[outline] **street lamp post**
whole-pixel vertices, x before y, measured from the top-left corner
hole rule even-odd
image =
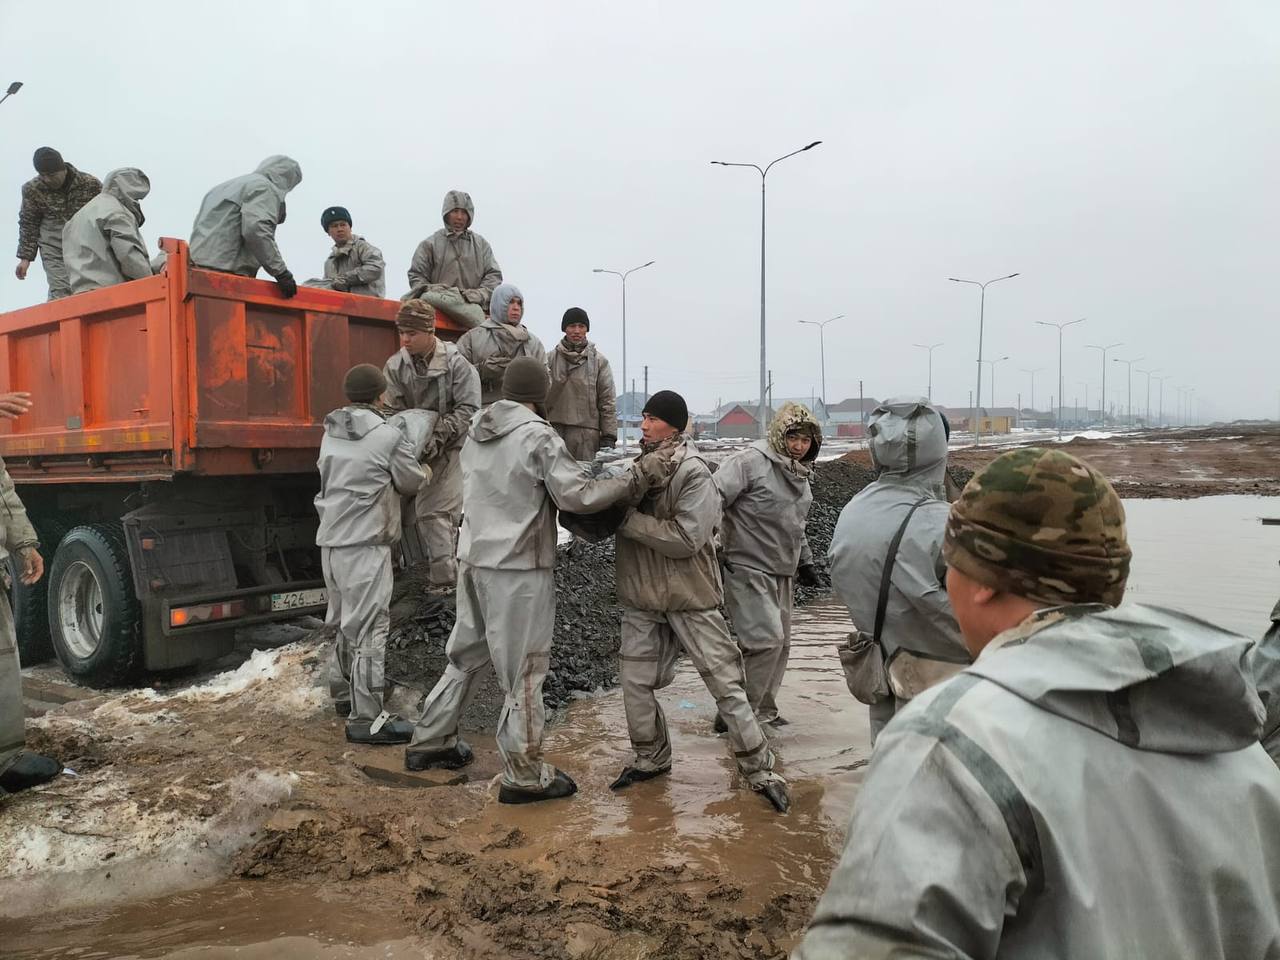
[[[10,97],[18,92],[22,87],[23,83],[19,81],[15,81],[9,84],[3,96],[0,96],[0,103],[2,103]]]
[[[620,429],[620,438],[623,452],[626,450],[627,438],[627,429],[625,417],[629,414],[632,403],[632,396],[628,389],[627,372],[626,302],[626,279],[632,273],[651,265],[656,261],[652,260],[638,266],[625,271],[597,268],[592,269],[594,273],[610,274],[619,277],[621,281],[622,311],[622,394],[624,402],[623,419]]]
[[[1034,390],[1035,376],[1038,372],[1042,372],[1044,368],[1026,369],[1025,368],[1020,371],[1030,375],[1031,382],[1030,397],[1030,405],[1033,412],[1035,411]]]
[[[758,413],[759,436],[763,439],[766,435],[767,428],[766,387],[766,190],[767,174],[773,165],[799,153],[807,151],[821,144],[822,140],[814,142],[771,161],[763,168],[753,163],[710,161],[714,165],[754,168],[761,176],[761,212],[760,333],[759,404]]]
[[[915,347],[926,349],[928,353],[928,379],[927,398],[931,404],[932,398],[932,351],[938,347],[943,345],[943,341],[932,344],[914,344]]]
[[[1087,344],[1086,347],[1092,349],[1100,349],[1102,358],[1102,382],[1101,386],[1102,394],[1101,410],[1102,414],[1102,423],[1105,428],[1106,422],[1106,406],[1107,402],[1106,383],[1106,355],[1109,350],[1122,345],[1122,341],[1106,345]]]
[[[977,388],[975,394],[979,408],[981,404],[981,377],[984,323],[985,297],[985,289],[989,284],[1017,277],[1019,273],[1009,275],[983,282],[972,280],[952,277],[947,279],[953,282],[965,283],[979,286],[981,290],[980,305],[980,320],[977,365]],[[979,446],[981,439],[981,421],[975,410],[975,446]]]
[[[1043,325],[1057,328],[1059,333],[1058,344],[1058,408],[1057,415],[1058,439],[1062,438],[1062,425],[1063,395],[1064,389],[1062,363],[1062,350],[1063,330],[1067,327],[1082,322],[1085,318],[1061,323],[1056,322],[1034,321],[1039,325]]]
[[[1149,429],[1151,425],[1150,410],[1150,387],[1152,374],[1160,372],[1159,368],[1149,370],[1138,369],[1138,372],[1146,376],[1145,426]]]
[[[818,326],[820,333],[820,356],[821,372],[823,419],[826,420],[826,415],[825,356],[824,333],[826,324],[842,318],[846,315],[838,315],[823,321],[815,321],[801,320],[797,323]]]
[[[1154,378],[1160,383],[1159,396],[1159,405],[1157,421],[1157,426],[1163,428],[1163,385],[1166,380],[1172,379],[1173,375],[1164,375]]]
[[[996,407],[996,399],[994,395],[994,370],[997,363],[1011,358],[1007,355],[991,360],[982,361],[990,366],[990,378],[989,393],[991,400],[991,408]],[[981,406],[979,400],[979,407]]]
[[[1133,417],[1131,391],[1132,383],[1132,364],[1144,359],[1143,355],[1127,360],[1120,358],[1113,358],[1113,362],[1124,363],[1128,370],[1128,378],[1126,404],[1130,428],[1133,428]]]
[[[1089,388],[1090,384],[1088,380],[1082,380],[1077,382],[1084,387],[1085,404],[1084,407],[1084,421],[1081,420],[1077,414],[1077,427],[1083,425],[1089,421]]]

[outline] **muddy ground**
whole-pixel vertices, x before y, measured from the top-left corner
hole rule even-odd
[[[1280,493],[1280,428],[1273,424],[1250,424],[1205,428],[1188,428],[1140,431],[1098,440],[1078,437],[1063,444],[1062,448],[1094,465],[1110,479],[1122,498],[1135,499],[1165,498],[1182,499],[1229,494],[1274,496]],[[1017,443],[1001,436],[994,445],[951,449],[948,459],[957,477],[965,477]],[[865,449],[846,454],[845,461],[869,467],[869,458]],[[1039,445],[1057,445],[1040,440]]]

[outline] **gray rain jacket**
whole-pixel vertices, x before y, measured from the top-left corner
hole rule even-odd
[[[261,266],[274,279],[289,271],[275,240],[275,230],[285,215],[285,196],[302,181],[300,165],[287,156],[275,155],[264,160],[254,173],[230,180],[215,187],[206,194],[193,225],[190,247],[191,262],[197,267],[254,277]]]
[[[716,608],[723,602],[723,587],[715,546],[721,513],[721,498],[706,462],[689,439],[681,436],[680,445],[672,459],[673,471],[666,485],[648,492],[637,508],[631,510],[617,532],[616,551],[616,591],[619,602],[628,607],[657,612],[695,611]]]
[[[362,237],[353,235],[349,243],[342,245],[335,244],[324,265],[324,279],[331,287],[332,281],[341,279],[346,282],[348,293],[383,298],[385,294],[385,265],[382,252]]]
[[[881,641],[890,675],[894,676],[894,660],[905,650],[911,657],[962,665],[970,660],[954,618],[944,584],[945,570],[941,550],[949,509],[944,490],[947,448],[942,418],[924,399],[891,399],[878,406],[869,419],[870,453],[881,474],[844,506],[833,533],[828,558],[834,594],[847,607],[856,626],[869,634],[873,629],[883,569],[889,545],[914,502],[927,500],[912,516],[898,550],[892,576]]]
[[[642,487],[635,469],[622,475],[593,478],[586,466],[573,459],[552,426],[520,403],[501,399],[474,416],[461,456],[465,505],[457,559],[472,566],[512,570],[551,569],[556,564],[556,507],[576,513],[595,513],[626,497],[637,497]]]
[[[325,418],[318,465],[322,487],[314,502],[320,519],[315,541],[321,548],[395,544],[401,539],[401,497],[416,494],[426,478],[407,432],[388,422],[370,406],[353,404],[331,412]]]
[[[1117,609],[1088,605],[1044,610],[996,638],[963,673],[917,697],[883,729],[854,810],[845,849],[794,960],[862,958],[1260,958],[1280,955],[1280,773],[1257,742],[1263,712],[1244,662],[1250,641],[1178,612],[1128,603]]]
[[[20,548],[37,543],[38,539],[24,506],[16,491],[15,485],[8,472],[3,460],[0,460],[0,520],[3,536],[0,536],[0,562]]]
[[[454,190],[445,195],[442,205],[442,218],[455,209],[464,209],[468,215],[468,228],[460,233],[452,233],[447,225],[420,243],[414,253],[408,275],[411,296],[417,296],[429,285],[437,284],[456,288],[467,302],[488,308],[492,291],[503,281],[502,272],[487,241],[469,228],[474,221],[474,205],[468,193]]]
[[[146,174],[136,168],[120,168],[106,175],[101,193],[78,210],[64,226],[62,239],[64,263],[67,268],[71,290],[74,294],[152,276],[154,272],[140,229],[144,219],[139,202],[149,194],[150,184]]]
[[[514,325],[504,322],[511,299],[524,299],[515,285],[504,283],[495,290],[490,306],[490,316],[482,325],[467,331],[457,342],[458,350],[476,369],[480,378],[482,405],[488,405],[501,398],[502,380],[510,360],[520,356],[531,356],[546,365],[546,353],[542,343],[524,324]]]
[[[600,354],[595,344],[588,342],[582,351],[573,350],[562,340],[552,351],[548,360],[550,387],[547,400],[548,420],[553,424],[598,430],[602,436],[617,438],[615,386],[608,360]]]
[[[437,339],[435,349],[427,362],[425,373],[419,373],[411,355],[403,348],[386,361],[383,372],[388,384],[383,396],[383,404],[394,411],[410,409],[433,410],[441,415],[435,428],[437,452],[461,446],[465,440],[470,421],[480,406],[480,384],[475,370],[459,351],[456,345]]]
[[[1280,766],[1280,601],[1272,610],[1270,628],[1250,654],[1250,663],[1257,689],[1265,710],[1265,718],[1261,739],[1262,744],[1275,762]]]

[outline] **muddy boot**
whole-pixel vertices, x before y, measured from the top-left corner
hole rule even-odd
[[[0,775],[0,794],[18,792],[47,782],[55,778],[62,770],[62,764],[52,758],[32,752],[22,752]]]
[[[766,722],[772,726],[779,727],[789,725],[789,721],[780,715],[779,715]]]
[[[723,717],[717,712],[713,725],[713,730],[717,735],[727,733],[727,725]]]
[[[334,701],[334,709],[336,716],[343,718],[349,717],[351,710],[351,703],[348,699],[344,701]]]
[[[790,805],[790,796],[787,782],[780,780],[772,780],[765,783],[758,789],[769,801],[778,813],[786,813]]]
[[[624,789],[636,783],[653,779],[670,773],[670,766],[657,770],[641,770],[631,766],[626,766],[617,779],[610,785],[610,789],[615,791]]]
[[[407,744],[411,741],[415,724],[398,717],[390,716],[384,713],[373,721],[353,720],[346,724],[346,738],[349,742],[373,745]]]
[[[504,783],[500,787],[498,799],[500,803],[511,804],[524,804],[571,796],[577,792],[577,785],[569,775],[558,769],[554,777],[548,786],[542,789],[535,789],[512,786]]]
[[[437,768],[456,770],[470,764],[474,758],[473,752],[467,743],[459,739],[455,746],[441,749],[407,748],[405,754],[405,769],[412,771],[420,771]]]

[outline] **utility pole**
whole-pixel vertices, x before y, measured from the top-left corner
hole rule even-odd
[[[1063,330],[1067,327],[1082,322],[1085,318],[1061,323],[1041,321],[1034,321],[1039,325],[1056,327],[1059,333],[1058,344],[1058,399],[1059,405],[1057,409],[1058,433],[1058,439],[1062,438],[1062,428],[1061,424],[1064,389],[1062,363],[1062,348]]]
[[[914,344],[915,347],[928,350],[928,378],[927,399],[932,403],[932,351],[938,347],[943,345],[943,342],[931,344]]]
[[[952,277],[947,279],[953,282],[965,283],[979,286],[981,290],[980,305],[980,317],[977,364],[977,386],[976,390],[979,405],[981,401],[981,383],[984,321],[985,299],[985,289],[988,284],[1017,277],[1019,273],[1009,275],[984,282]],[[976,426],[975,439],[975,447],[981,444],[980,420]]]
[[[1103,400],[1101,405],[1102,409],[1103,423],[1104,427],[1106,423],[1107,393],[1106,392],[1106,355],[1109,350],[1124,344],[1121,342],[1116,342],[1111,344],[1105,345],[1087,344],[1086,347],[1092,349],[1098,349],[1101,351],[1102,375],[1102,380],[1101,387]]]
[[[823,141],[814,141],[803,147],[775,159],[762,168],[754,163],[711,161],[713,165],[754,168],[761,176],[761,180],[760,303],[760,361],[759,368],[760,408],[758,415],[760,422],[760,438],[764,439],[767,434],[767,425],[765,421],[766,363],[766,185],[767,174],[774,164],[820,145]]]

